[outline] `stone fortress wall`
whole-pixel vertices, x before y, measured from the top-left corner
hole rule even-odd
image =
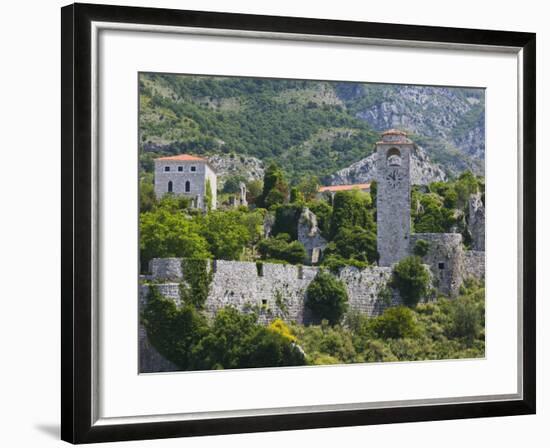
[[[305,303],[306,288],[319,272],[319,267],[233,261],[216,260],[209,263],[214,272],[209,294],[205,306],[205,311],[212,316],[222,307],[232,306],[243,312],[255,310],[259,313],[260,319],[266,322],[279,317],[285,320],[303,324],[312,322],[313,318],[308,312]],[[389,303],[380,298],[380,292],[385,289],[393,268],[372,266],[362,270],[354,267],[344,267],[337,277],[343,282],[348,292],[350,309],[371,315],[379,315],[386,306],[401,303],[395,292]],[[179,283],[184,280],[181,268],[181,259],[177,258],[151,259],[149,281],[154,283],[160,294],[175,300],[179,304]],[[149,287],[145,283],[140,290],[141,304],[145,303]]]

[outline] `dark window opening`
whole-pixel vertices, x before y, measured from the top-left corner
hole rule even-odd
[[[196,172],[196,167],[195,166],[191,166],[190,169],[191,172]]]
[[[261,303],[262,301],[262,306],[266,306],[267,304],[267,300],[266,299],[262,299]]]
[[[170,167],[169,166],[165,166],[164,169],[165,172],[169,172],[170,171]]]
[[[171,192],[169,193],[173,192],[173,183],[174,182],[170,181],[168,183],[168,192]]]
[[[438,265],[439,269],[444,269],[445,267],[445,263],[441,262],[439,262]]]
[[[178,166],[178,172],[183,172],[183,166]]]
[[[185,192],[190,192],[190,181],[186,181],[185,184]]]
[[[263,264],[261,263],[256,263],[257,273],[258,276],[261,277],[263,276]]]

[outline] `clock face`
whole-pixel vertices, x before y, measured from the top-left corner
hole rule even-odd
[[[403,179],[403,175],[401,173],[400,174],[398,169],[393,169],[387,174],[386,179],[387,182],[390,187],[395,188],[399,187],[400,186]]]

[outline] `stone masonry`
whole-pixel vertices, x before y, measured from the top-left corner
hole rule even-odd
[[[480,194],[470,195],[469,204],[468,229],[472,238],[472,249],[478,251],[485,251],[485,208]]]
[[[312,264],[318,263],[322,254],[326,247],[327,241],[322,236],[317,223],[317,216],[306,207],[305,206],[299,217],[297,231],[298,241],[303,244],[307,253],[308,261]]]
[[[412,141],[407,138],[405,133],[397,130],[390,130],[382,133],[382,140],[376,143],[377,159],[377,178],[378,182],[377,205],[377,246],[379,254],[379,266],[390,266],[404,258],[409,254],[409,240],[411,228],[410,221],[410,198],[411,194],[410,167],[411,154],[414,148]]]
[[[206,205],[206,199],[207,183],[209,182],[212,195],[212,208],[215,209],[217,205],[217,178],[216,174],[209,164],[207,160],[200,157],[182,154],[176,156],[162,157],[155,159],[154,187],[156,197],[159,198],[168,193],[189,197],[194,208],[205,209]]]
[[[285,320],[300,323],[311,323],[312,316],[308,315],[305,305],[305,295],[307,287],[320,270],[316,267],[278,264],[216,260],[211,263],[210,267],[214,272],[209,294],[205,306],[205,311],[212,316],[221,308],[231,305],[241,311],[258,311],[261,320],[269,321],[279,317]],[[392,268],[372,266],[362,270],[354,267],[346,267],[341,269],[337,277],[344,283],[348,293],[350,310],[365,313],[372,316],[380,314],[387,306],[402,303],[396,293],[390,293],[389,300],[381,298],[381,291],[385,290],[392,274]],[[171,258],[169,259],[152,259],[150,267],[152,274],[149,278],[155,285],[161,295],[172,299],[179,304],[179,284],[183,279],[181,268],[181,259]],[[149,287],[145,283],[140,290],[141,305],[145,305]]]

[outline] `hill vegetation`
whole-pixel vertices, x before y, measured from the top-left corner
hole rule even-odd
[[[429,96],[419,87],[408,86],[404,91],[401,86],[245,78],[230,78],[153,74],[140,74],[140,153],[142,172],[152,172],[151,160],[153,156],[186,153],[202,155],[233,154],[256,157],[267,165],[274,160],[287,172],[290,183],[296,184],[305,176],[314,174],[321,179],[368,156],[372,151],[381,129],[396,126],[424,136],[418,143],[423,145],[433,159],[441,163],[452,174],[468,168],[479,173],[483,153],[469,154],[467,137],[483,117],[484,110],[479,91],[468,89],[432,89]],[[395,111],[386,105],[396,99],[404,104],[403,109]],[[430,112],[430,118],[419,122],[418,116]],[[448,129],[436,120],[444,116]],[[445,135],[441,134],[443,128],[447,129]]]

